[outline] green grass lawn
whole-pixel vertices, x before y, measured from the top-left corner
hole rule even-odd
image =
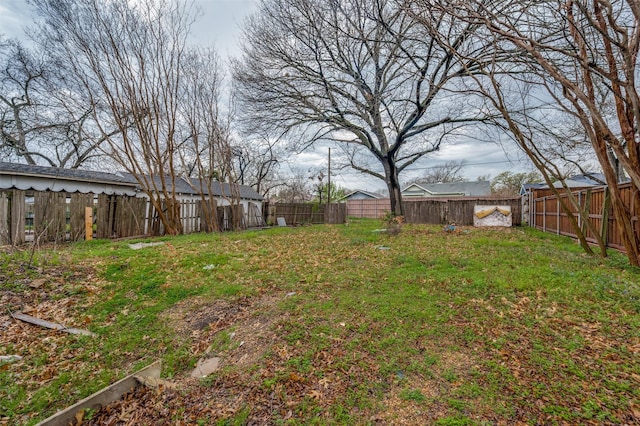
[[[441,227],[405,225],[398,236],[375,232],[381,221],[353,220],[347,225],[301,227],[209,235],[202,234],[158,239],[166,244],[133,251],[128,242],[95,241],[38,251],[29,263],[30,252],[6,252],[0,270],[0,324],[0,355],[19,354],[21,361],[0,364],[0,424],[32,424],[159,358],[163,361],[163,377],[176,384],[176,390],[152,391],[137,408],[149,414],[148,422],[171,424],[425,424],[448,425],[516,424],[632,424],[640,421],[640,271],[627,266],[625,257],[615,252],[607,259],[586,256],[573,241],[527,229],[463,229],[447,234]],[[7,309],[94,331],[98,338],[64,334],[11,320]],[[222,370],[200,380],[187,377],[199,358],[216,355],[222,359]]]

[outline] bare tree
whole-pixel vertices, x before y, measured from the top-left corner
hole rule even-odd
[[[547,93],[565,113],[572,115],[582,126],[606,178],[610,193],[612,209],[620,230],[623,244],[632,265],[640,265],[640,227],[634,226],[632,214],[640,209],[640,199],[635,195],[630,205],[626,205],[618,183],[618,170],[611,160],[613,156],[630,178],[636,193],[640,190],[640,149],[638,131],[640,123],[640,100],[637,89],[638,55],[640,48],[640,6],[636,0],[575,0],[517,1],[511,0],[491,1],[483,0],[461,1],[446,2],[449,11],[457,17],[482,26],[500,43],[510,46],[529,61],[528,71],[536,74]],[[426,9],[438,3],[443,7],[445,2],[427,1],[422,3]]]
[[[125,0],[80,0],[73,2],[62,2],[54,0],[31,0],[43,19],[40,38],[49,50],[57,55],[59,62],[81,85],[83,92],[95,106],[94,118],[107,142],[106,151],[128,172],[134,176],[149,199],[166,234],[181,234],[180,206],[175,185],[181,165],[180,152],[194,142],[184,134],[190,132],[182,127],[195,123],[186,123],[181,98],[184,93],[182,81],[186,73],[183,63],[190,56],[186,43],[194,13],[190,3],[183,1],[144,0],[133,2]],[[114,127],[121,132],[111,137],[108,129]]]
[[[97,148],[103,142],[103,138],[93,138],[89,134],[93,125],[90,105],[86,103],[79,103],[72,88],[56,74],[57,68],[44,53],[39,54],[26,48],[17,40],[0,40],[0,152],[5,160],[22,161],[32,165],[41,164],[54,167],[71,168],[78,168],[95,160],[101,153]]]
[[[278,179],[277,174],[284,156],[278,140],[267,136],[260,136],[253,134],[245,134],[241,136],[243,140],[232,148],[234,167],[238,175],[237,180],[239,184],[250,186],[263,195],[266,195],[275,188],[282,185],[282,181]]]
[[[313,191],[311,187],[311,181],[309,178],[307,173],[299,169],[294,169],[286,178],[283,185],[279,187],[275,195],[275,199],[280,202],[288,203],[307,202],[311,201],[313,198]]]
[[[445,183],[462,182],[466,180],[461,173],[464,166],[464,161],[457,161],[453,160],[445,163],[428,168],[425,173],[418,177],[407,182],[408,184],[415,183],[424,183],[428,184],[439,183]]]
[[[204,230],[209,232],[219,230],[216,201],[212,198],[214,182],[219,181],[225,156],[220,154],[229,150],[229,141],[227,128],[223,125],[219,105],[220,90],[222,77],[218,57],[213,49],[193,49],[186,52],[180,64],[183,75],[180,82],[180,113],[184,124],[179,127],[181,143],[181,148],[178,152],[181,162],[181,172],[190,186],[200,194]],[[231,198],[233,194],[229,193],[227,197]]]
[[[451,52],[451,48],[481,55],[482,45],[468,43],[476,27],[472,24],[460,23],[445,14],[432,13],[430,27],[419,25],[400,7],[393,2],[380,0],[264,0],[258,13],[248,20],[245,26],[245,42],[243,60],[234,65],[234,76],[240,88],[239,94],[247,119],[264,125],[265,130],[279,129],[297,141],[300,150],[318,141],[332,141],[343,146],[354,169],[384,180],[388,188],[393,213],[402,214],[399,173],[439,147],[461,126],[484,118],[483,112],[463,100],[459,81],[465,78],[465,68]],[[439,43],[436,33],[446,35],[449,44]],[[360,159],[375,159],[376,166]]]
[[[493,195],[506,196],[518,196],[523,185],[527,183],[534,183],[541,182],[543,179],[539,172],[535,171],[527,172],[519,172],[505,171],[500,173],[494,178],[491,181],[491,191]]]

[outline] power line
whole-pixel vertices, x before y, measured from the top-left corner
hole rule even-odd
[[[517,163],[529,161],[526,159],[519,159],[517,160],[506,160],[496,161],[484,162],[468,163],[464,162],[459,166],[463,167],[467,166],[486,165],[494,164],[513,163]],[[446,163],[441,163],[443,164],[433,166],[425,167],[419,167],[411,168],[411,170],[425,170],[438,168],[446,165]]]

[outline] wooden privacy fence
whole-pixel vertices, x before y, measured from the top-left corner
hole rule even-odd
[[[97,196],[97,203],[94,209],[96,238],[123,238],[133,236],[145,235],[146,227],[145,220],[147,209],[147,200],[144,198],[138,198],[119,195],[111,195],[101,194]]]
[[[281,217],[285,219],[287,225],[316,224],[341,224],[346,222],[347,212],[347,206],[343,203],[338,204],[322,205],[307,203],[271,203],[264,206],[266,224],[270,225],[276,223],[277,218]]]
[[[90,194],[40,191],[7,190],[0,192],[0,244],[9,244],[18,245],[30,241],[76,241],[85,239],[86,234],[85,211],[88,206],[93,212],[93,229],[96,238],[120,238],[145,235],[162,235],[162,226],[154,209],[146,198],[140,198],[123,195]],[[180,200],[180,216],[184,233],[209,232],[205,216],[207,211],[215,210],[218,229],[222,231],[244,229],[248,227],[262,226],[264,223],[260,209],[255,203],[249,202],[247,216],[242,204],[231,206],[217,206],[215,200],[207,200],[208,208],[203,208],[203,200]]]
[[[372,218],[377,219],[382,217],[385,213],[385,211],[390,211],[390,200],[388,199],[359,199],[347,200],[346,204],[347,206],[347,216],[361,218]]]
[[[589,220],[599,232],[602,238],[609,247],[625,251],[617,224],[610,205],[608,186],[588,188],[572,191],[580,207],[586,214]],[[530,195],[530,225],[543,231],[577,238],[576,233],[572,226],[568,215],[562,208],[559,199],[547,188],[546,190],[534,190]],[[638,213],[635,202],[638,196],[631,183],[620,185],[623,201],[626,207],[631,211],[634,230],[638,233]],[[596,243],[596,237],[579,215],[576,208],[570,205],[570,210],[576,217],[579,226],[589,242]],[[566,199],[570,196],[561,193],[561,198]]]
[[[409,223],[424,224],[449,224],[453,223],[463,226],[473,225],[474,205],[505,205],[511,207],[513,225],[518,227],[521,223],[521,204],[520,197],[501,198],[493,197],[441,197],[434,198],[404,199],[405,221]],[[389,199],[373,199],[371,200],[347,200],[347,213],[352,217],[381,218],[390,208]]]
[[[474,206],[479,205],[495,205],[510,206],[512,215],[512,222],[513,226],[519,226],[521,223],[521,201],[520,197],[503,198],[485,197],[460,197],[458,198],[449,198],[443,199],[439,198],[415,200],[408,200],[404,203],[405,215],[405,222],[410,223],[439,224],[450,224],[454,223],[461,226],[469,226],[473,225]]]
[[[9,190],[0,192],[0,244],[23,244],[28,240],[44,242],[49,241],[75,241],[84,239],[86,234],[85,217],[85,210],[87,206],[93,208],[93,224],[97,238],[116,238],[141,235],[145,232],[145,220],[147,208],[147,200],[143,198],[102,194],[97,196],[91,194],[38,191]]]

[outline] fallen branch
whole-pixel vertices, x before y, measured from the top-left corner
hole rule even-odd
[[[66,326],[56,323],[44,320],[27,315],[19,312],[15,313],[10,312],[10,314],[14,319],[47,328],[61,331],[73,334],[78,334],[91,336],[96,337],[97,335],[87,330],[75,328],[67,328]]]

